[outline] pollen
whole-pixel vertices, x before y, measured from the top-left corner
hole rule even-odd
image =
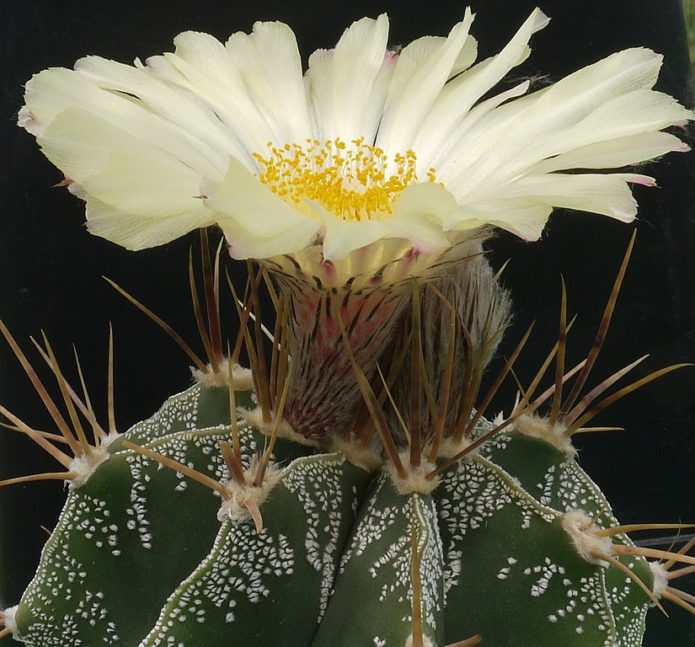
[[[393,155],[392,160],[381,148],[365,143],[363,138],[355,139],[349,144],[338,138],[322,142],[317,139],[307,139],[305,145],[289,144],[278,147],[269,142],[267,157],[255,152],[254,157],[259,164],[259,179],[277,195],[286,201],[305,208],[308,201],[315,201],[337,217],[347,221],[386,220],[391,216],[398,195],[408,186],[418,182],[416,167],[416,153],[412,150]],[[436,171],[431,167],[427,172],[427,181],[436,182]]]

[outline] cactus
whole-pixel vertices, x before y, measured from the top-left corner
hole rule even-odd
[[[46,336],[34,344],[57,383],[62,405],[55,401],[11,332],[0,321],[0,329],[56,425],[41,432],[0,404],[7,425],[36,443],[62,466],[62,471],[8,478],[0,486],[39,480],[65,481],[68,492],[64,509],[41,555],[36,574],[16,606],[0,611],[1,636],[39,647],[117,645],[140,647],[216,645],[310,647],[444,647],[561,645],[571,647],[639,647],[649,608],[670,601],[695,614],[694,599],[670,583],[694,569],[693,540],[669,552],[636,545],[630,535],[645,530],[686,528],[687,524],[619,524],[602,492],[578,464],[572,435],[605,429],[587,426],[604,408],[638,388],[685,365],[668,366],[612,390],[641,360],[590,386],[635,239],[622,262],[592,347],[579,365],[565,367],[569,328],[564,283],[557,340],[515,402],[495,417],[489,409],[533,331],[527,330],[497,374],[485,373],[511,321],[511,298],[485,257],[484,243],[494,225],[534,240],[554,206],[584,209],[630,221],[637,210],[627,183],[654,184],[640,174],[560,172],[628,165],[687,147],[660,129],[691,119],[693,113],[653,90],[661,58],[640,48],[615,54],[537,93],[507,102],[528,90],[528,82],[492,97],[486,93],[528,53],[527,41],[549,21],[536,9],[499,56],[472,67],[477,47],[468,34],[474,15],[468,10],[446,39],[417,41],[400,52],[386,50],[388,19],[363,19],[348,29],[334,51],[311,56],[305,84],[293,33],[281,23],[257,23],[253,37],[236,33],[225,46],[204,34],[182,33],[175,53],[129,67],[90,56],[73,70],[47,70],[31,80],[19,120],[66,175],[65,184],[86,201],[90,231],[133,250],[157,245],[199,228],[203,291],[189,255],[191,299],[206,360],[199,357],[176,331],[118,284],[112,286],[170,335],[191,360],[194,385],[167,400],[155,415],[125,431],[115,427],[112,334],[108,354],[108,425],[98,423],[78,361],[79,390],[70,385]],[[223,240],[234,258],[247,258],[248,280],[242,295],[226,275],[239,326],[227,344],[220,313]],[[294,112],[281,116],[271,98],[277,84]],[[224,231],[214,258],[207,228],[215,223]]]
[[[364,396],[363,411],[342,435],[312,441],[292,431],[283,414],[294,373],[288,304],[293,295],[278,283],[275,339],[267,365],[260,364],[263,329],[250,321],[249,303],[261,301],[255,296],[240,301],[241,331],[253,369],[241,369],[235,358],[210,357],[194,386],[168,399],[156,414],[122,434],[106,432],[96,423],[86,391],[81,399],[67,383],[48,341],[38,348],[57,379],[69,414],[66,422],[46,392],[41,395],[79,451],[62,475],[70,484],[65,507],[43,551],[37,572],[18,605],[4,612],[5,632],[28,645],[191,645],[230,644],[343,646],[364,645],[497,645],[640,646],[648,608],[680,594],[668,585],[664,567],[649,556],[693,564],[686,552],[667,554],[636,547],[617,522],[605,497],[577,463],[570,436],[607,402],[591,403],[627,371],[623,369],[581,398],[580,393],[600,345],[575,369],[563,372],[567,327],[564,299],[559,340],[538,375],[555,359],[556,384],[534,399],[535,379],[507,417],[489,421],[483,416],[492,392],[510,370],[528,334],[517,347],[488,393],[471,396],[508,320],[509,299],[483,258],[475,255],[451,274],[414,288],[392,359],[369,380],[356,358],[348,321],[336,317],[338,338],[350,371],[345,379]],[[43,385],[8,329],[1,328],[40,393]],[[627,261],[627,255],[598,332],[604,337]],[[608,396],[611,401],[679,366],[672,365]],[[3,408],[16,427],[45,447],[45,437]],[[93,425],[95,441],[85,444],[77,410]],[[207,348],[223,347],[212,324],[203,331]],[[562,398],[562,384],[573,377],[576,390]],[[207,275],[206,296],[213,302],[218,291]],[[537,413],[552,395],[549,415]]]

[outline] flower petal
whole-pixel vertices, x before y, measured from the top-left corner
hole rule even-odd
[[[256,22],[250,35],[240,32],[235,33],[228,39],[226,46],[250,93],[254,103],[274,132],[274,143],[278,145],[301,142],[313,135],[309,110],[304,85],[301,60],[293,31],[282,22]]]
[[[92,198],[87,198],[86,212],[88,229],[91,233],[131,250],[140,250],[161,245],[176,239],[197,228],[212,225],[211,215],[208,210],[200,209],[190,212],[182,212],[166,218],[147,217],[140,214],[130,214]]]
[[[263,258],[272,255],[290,253],[301,249],[311,242],[316,235],[321,225],[320,221],[303,214],[278,197],[234,158],[230,158],[228,171],[223,182],[213,194],[204,200],[205,204],[215,212],[215,221],[221,226],[237,257]],[[247,256],[240,256],[242,248]]]
[[[511,232],[528,241],[538,240],[552,210],[552,206],[526,197],[519,198],[494,199],[463,205],[457,213],[451,215],[445,222],[445,228],[455,230],[467,230],[480,227],[486,224],[494,225]]]
[[[452,132],[460,121],[479,99],[502,79],[510,69],[521,63],[529,55],[528,42],[533,34],[546,26],[550,20],[539,9],[535,9],[500,53],[477,64],[446,85],[432,105],[422,124],[415,142],[415,147],[419,154],[428,160],[451,139]]]
[[[70,178],[80,184],[86,194],[125,212],[156,218],[178,217],[182,213],[207,212],[199,198],[201,176],[179,160],[122,132],[92,114],[74,108],[63,112],[54,120],[38,140],[46,156]]]
[[[473,20],[473,14],[467,8],[463,21],[454,26],[446,40],[431,48],[431,53],[413,65],[409,60],[411,54],[406,47],[400,54],[392,79],[392,86],[389,90],[389,98],[384,109],[384,113],[377,137],[377,144],[389,152],[403,152],[409,149],[427,114],[447,80],[462,51]],[[399,72],[399,67],[409,69],[406,74]]]
[[[310,85],[310,92],[316,116],[318,135],[321,140],[340,138],[347,142],[363,136],[367,142],[372,142],[376,126],[375,116],[380,110],[387,85],[378,77],[383,76],[382,68],[389,72],[393,65],[391,58],[386,52],[389,22],[385,13],[374,19],[364,18],[352,24],[344,33],[333,51],[319,50],[309,58],[309,68],[306,74]]]
[[[568,169],[609,169],[630,165],[657,158],[669,152],[686,152],[690,150],[689,146],[672,134],[659,132],[646,132],[591,144],[577,148],[567,153],[562,154],[543,161],[530,168],[528,172],[534,175]]]
[[[222,154],[226,137],[217,130],[206,138],[198,137],[186,121],[180,125],[172,123],[169,118],[156,114],[151,105],[134,98],[136,87],[129,87],[129,95],[121,94],[123,85],[110,83],[105,90],[91,75],[60,68],[52,68],[34,76],[26,85],[25,99],[26,105],[20,114],[20,124],[37,136],[41,135],[56,117],[65,110],[77,108],[97,116],[105,122],[138,139],[180,159],[190,166],[211,177],[222,176],[229,153]],[[199,123],[204,122],[203,115],[195,110],[190,116],[190,120]],[[165,100],[172,99],[170,90],[155,80],[164,91],[160,98]],[[90,67],[84,59],[77,66]],[[121,70],[120,64],[113,64],[119,74]],[[185,104],[179,112],[187,115]],[[154,93],[159,94],[160,87]]]
[[[489,132],[483,138],[478,128],[465,134],[455,145],[457,150],[465,151],[456,168],[457,177],[448,179],[447,186],[459,198],[468,197],[477,199],[482,193],[507,182],[541,160],[591,143],[659,129],[687,118],[691,113],[680,106],[673,99],[647,89],[655,82],[662,58],[649,50],[637,48],[620,52],[579,71],[550,87],[496,110],[489,118],[496,120],[494,134]],[[506,123],[499,119],[500,115],[508,116]]]
[[[638,183],[650,186],[656,185],[653,178],[644,175],[616,173],[612,174],[569,174],[554,173],[543,175],[523,177],[499,191],[499,197],[517,197],[530,198],[552,206],[591,212],[609,216],[625,222],[633,221],[637,212],[637,204],[627,183]]]
[[[175,39],[176,50],[174,54],[165,54],[165,60],[180,73],[180,85],[196,95],[206,103],[219,120],[235,137],[249,153],[263,149],[269,141],[277,135],[255,105],[229,51],[217,39],[207,34],[189,31],[178,35]]]

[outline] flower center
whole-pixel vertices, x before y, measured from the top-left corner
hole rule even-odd
[[[351,145],[337,138],[323,142],[316,139],[307,139],[306,145],[288,144],[280,148],[268,143],[270,153],[266,158],[257,152],[253,154],[260,167],[259,179],[276,194],[288,202],[301,206],[306,200],[318,202],[335,216],[347,221],[384,220],[392,213],[396,198],[407,186],[418,182],[416,170],[416,153],[411,150],[393,156],[391,161],[382,149],[365,143],[363,138],[353,140]],[[427,172],[428,181],[436,182],[435,170],[430,168]]]

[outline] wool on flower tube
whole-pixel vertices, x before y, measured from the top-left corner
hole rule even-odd
[[[529,41],[550,20],[536,8],[499,53],[477,62],[477,42],[471,34],[475,17],[469,9],[446,37],[424,36],[398,50],[388,48],[388,16],[360,19],[348,27],[333,49],[313,52],[304,71],[293,31],[280,22],[258,22],[251,33],[234,33],[225,44],[206,34],[188,31],[176,37],[174,51],[126,65],[91,55],[77,62],[74,70],[48,69],[30,79],[18,123],[35,136],[45,155],[64,173],[73,192],[85,200],[88,230],[132,250],[163,244],[199,227],[218,225],[224,232],[232,257],[259,259],[292,294],[292,358],[299,372],[293,377],[305,393],[290,391],[286,408],[293,427],[311,437],[341,428],[346,412],[359,405],[359,393],[343,378],[348,362],[338,349],[340,326],[332,319],[338,312],[366,376],[371,378],[410,294],[406,278],[444,276],[497,226],[528,240],[538,239],[554,207],[587,211],[630,222],[638,213],[630,184],[653,185],[653,179],[622,168],[689,148],[664,128],[689,121],[694,114],[654,88],[663,59],[646,48],[620,51],[537,91],[527,81],[499,90],[497,84],[530,55]]]

